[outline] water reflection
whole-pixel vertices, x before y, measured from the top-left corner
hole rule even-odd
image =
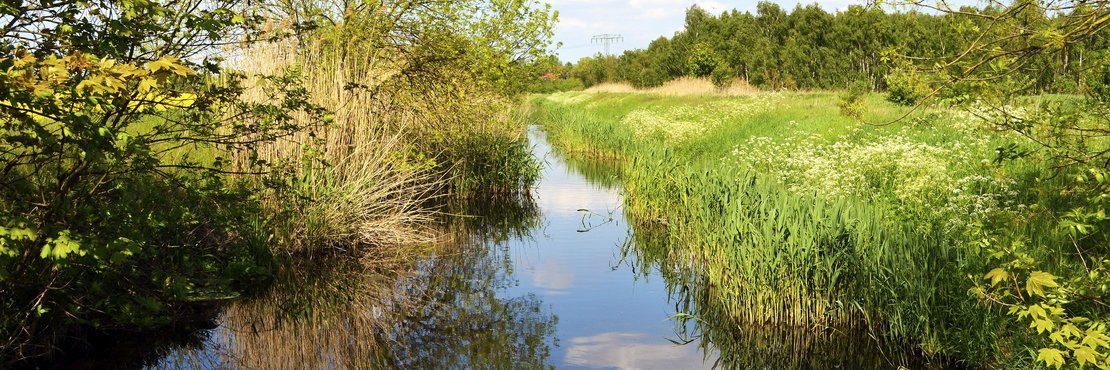
[[[709,368],[709,364],[703,362],[700,350],[694,346],[683,346],[670,343],[661,343],[643,333],[607,332],[588,336],[571,338],[565,360],[569,364],[593,368],[648,369],[686,369]]]
[[[475,217],[455,218],[464,225],[455,232],[463,242],[448,252],[425,259],[416,269],[417,273],[399,282],[396,288],[405,291],[405,296],[418,297],[419,302],[398,319],[390,331],[390,339],[396,345],[391,352],[393,366],[407,368],[540,368],[547,365],[558,320],[540,296],[530,292],[517,295],[504,294],[504,290],[516,285],[511,257],[504,241],[522,238],[526,232],[538,226],[536,208],[529,198],[523,202],[488,204],[484,207],[470,209]]]
[[[535,197],[451,203],[450,213],[470,215],[443,218],[442,245],[394,259],[392,264],[370,266],[350,260],[314,260],[286,269],[270,293],[233,303],[219,316],[219,327],[204,333],[203,344],[173,350],[157,367],[169,368],[549,368],[697,369],[702,368],[800,369],[888,369],[903,365],[914,369],[930,366],[896,345],[881,346],[862,332],[807,328],[750,326],[736,321],[717,303],[687,249],[672,246],[656,226],[632,224],[623,214],[616,167],[611,163],[563,159],[548,146],[541,131],[533,129],[534,154],[548,163]]]
[[[394,264],[369,266],[349,259],[330,259],[303,261],[285,269],[270,292],[231,304],[222,314],[219,327],[209,332],[204,346],[180,348],[168,354],[156,368],[246,368],[269,369],[342,368],[539,368],[547,364],[557,319],[539,296],[532,294],[509,296],[497,293],[516,284],[504,248],[490,247],[536,227],[536,204],[517,200],[477,209],[498,209],[498,213],[466,217],[453,217],[444,225],[442,239],[449,241],[417,257],[398,258]]]
[[[863,329],[798,327],[794,326],[753,325],[738,321],[724,309],[714,297],[712,287],[706,284],[694,259],[684,253],[686,249],[672,246],[662,231],[655,225],[638,225],[622,249],[622,262],[639,266],[642,275],[657,273],[665,277],[670,297],[675,309],[675,341],[698,347],[705,353],[715,353],[714,367],[733,369],[946,369],[958,367],[944,359],[927,359],[904,345],[888,338],[876,338]]]

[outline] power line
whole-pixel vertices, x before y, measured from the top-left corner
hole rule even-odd
[[[591,43],[601,43],[604,48],[604,55],[609,57],[610,53],[610,46],[614,43],[618,43],[623,41],[623,37],[618,34],[602,34],[600,35],[595,35],[591,37]]]

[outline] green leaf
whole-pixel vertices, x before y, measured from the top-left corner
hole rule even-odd
[[[1037,295],[1043,297],[1044,295],[1044,288],[1049,287],[1049,288],[1059,286],[1055,281],[1056,277],[1051,274],[1041,271],[1033,271],[1030,275],[1026,283],[1027,292],[1031,295]]]
[[[86,251],[80,249],[80,243],[70,237],[70,233],[67,229],[59,233],[57,237],[48,239],[46,245],[44,245],[40,254],[41,258],[51,257],[56,260],[65,258],[71,254],[85,255]]]
[[[1041,348],[1039,352],[1037,360],[1045,362],[1049,366],[1054,366],[1058,369],[1061,368],[1064,363],[1064,353],[1057,349],[1051,348]]]

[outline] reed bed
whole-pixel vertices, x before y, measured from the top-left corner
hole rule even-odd
[[[735,79],[726,86],[722,88],[716,86],[707,78],[682,77],[665,82],[661,86],[644,89],[638,89],[627,83],[604,83],[593,86],[584,91],[588,93],[640,93],[664,96],[743,96],[757,94],[761,91],[741,79]]]
[[[241,153],[236,159],[241,168],[259,159],[274,166],[275,171],[283,171],[294,180],[280,187],[265,201],[275,218],[280,239],[278,244],[290,251],[303,251],[325,247],[348,249],[364,245],[396,245],[429,242],[432,236],[425,227],[434,214],[423,205],[435,194],[433,190],[443,181],[442,176],[420,166],[419,158],[409,157],[408,142],[400,129],[416,117],[390,105],[390,101],[375,95],[372,89],[353,89],[351,85],[379,83],[389,72],[389,66],[372,63],[350,63],[338,51],[321,44],[296,45],[290,41],[256,45],[241,51],[239,64],[246,72],[259,75],[281,74],[294,68],[302,78],[304,87],[317,104],[330,112],[330,122],[313,122],[314,116],[299,112],[295,117],[295,124],[311,128],[259,147],[252,153]],[[266,81],[256,79],[247,99],[266,99]]]
[[[916,144],[896,146],[907,150],[883,150],[885,141],[876,139],[879,150],[870,151],[866,140],[844,147],[845,153],[878,153],[859,164],[901,162],[908,153],[949,153],[918,148],[924,145],[947,148],[966,133],[936,130],[930,115],[898,127],[864,127],[837,115],[829,94],[781,94],[770,107],[712,124],[706,123],[766,97],[748,96],[693,101],[680,98],[641,97],[635,94],[587,94],[571,99],[534,99],[537,120],[546,126],[554,143],[574,154],[625,157],[621,179],[625,189],[626,213],[638,222],[637,233],[646,228],[660,229],[671,249],[704,278],[708,297],[740,325],[765,325],[807,328],[855,328],[889,340],[911,342],[927,356],[957,354],[970,361],[987,362],[995,347],[996,324],[1002,317],[983,309],[967,293],[966,275],[982,268],[964,243],[960,228],[946,227],[956,213],[942,210],[953,202],[978,207],[988,195],[963,198],[958,193],[936,195],[932,186],[905,187],[914,183],[984,175],[976,163],[944,157],[953,165],[936,164],[949,178],[930,171],[905,171],[905,179],[869,182],[885,171],[874,171],[861,175],[866,185],[856,192],[836,193],[799,185],[792,171],[783,167],[792,150],[752,152],[750,146],[738,157],[735,144],[759,135],[780,143],[792,137],[813,135],[836,140],[846,135],[879,138],[896,137]],[[709,125],[703,133],[681,140],[663,136],[638,136],[625,117],[642,109],[661,109],[690,105],[720,106],[721,113],[708,108],[699,124]],[[975,152],[1008,138],[995,137],[959,150]],[[900,112],[882,106],[877,111],[890,117]],[[737,158],[760,158],[763,162],[742,161]],[[957,222],[974,222],[967,214]],[[827,166],[852,165],[851,160]],[[927,166],[918,160],[905,165]],[[715,100],[736,99],[729,105]],[[990,212],[1006,211],[1000,205]],[[923,199],[917,204],[904,199]]]

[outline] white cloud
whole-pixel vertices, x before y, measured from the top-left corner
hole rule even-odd
[[[720,14],[733,8],[734,7],[715,1],[697,1],[696,3],[698,6],[712,14]]]

